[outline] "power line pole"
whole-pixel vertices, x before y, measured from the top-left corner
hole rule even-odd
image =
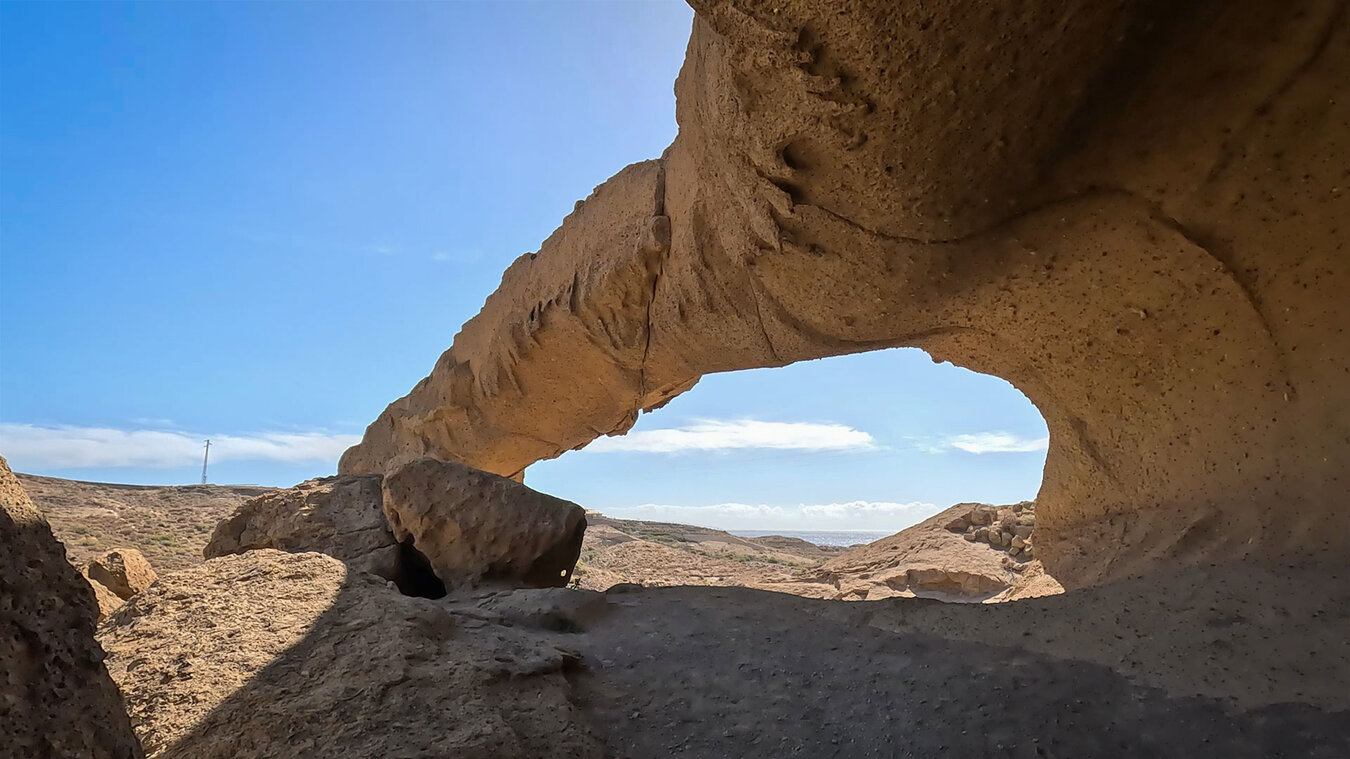
[[[203,461],[203,465],[201,483],[203,485],[207,484],[207,465],[209,457],[209,450],[211,444],[209,438],[205,442],[205,451]]]

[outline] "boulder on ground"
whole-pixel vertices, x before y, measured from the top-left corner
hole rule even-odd
[[[449,756],[488,759],[496,757],[600,757],[603,751],[571,703],[564,669],[576,664],[576,657],[542,640],[539,634],[455,614],[443,604],[398,594],[388,583],[325,555],[260,550],[209,560],[196,567],[166,575],[150,590],[132,599],[100,632],[112,674],[124,692],[138,733],[152,759],[222,759],[245,756]]]
[[[399,548],[386,522],[382,509],[381,475],[338,476],[309,480],[291,488],[269,492],[245,502],[227,519],[219,523],[203,552],[207,559],[261,549],[274,549],[294,553],[312,551],[330,555],[358,570],[372,573],[388,579],[396,579],[399,558]]]
[[[119,598],[125,600],[147,589],[157,578],[157,574],[143,554],[135,548],[123,548],[110,551],[92,560],[85,566],[83,573],[91,582],[95,582],[105,587]]]
[[[86,576],[85,578],[94,592],[97,606],[97,623],[101,623],[122,606],[126,602],[101,583]]]
[[[3,755],[19,757],[88,757],[92,759],[128,759],[141,756],[141,749],[133,734],[119,694],[102,663],[105,656],[93,637],[97,608],[93,590],[67,560],[65,552],[5,462],[0,457],[0,673],[0,734],[3,738]]]
[[[537,492],[515,481],[460,464],[419,457],[383,478],[384,512],[397,540],[411,540],[414,547],[429,560],[433,572],[449,586],[467,586],[483,580],[501,580],[539,587],[566,585],[580,553],[586,522],[584,510],[576,504]]]

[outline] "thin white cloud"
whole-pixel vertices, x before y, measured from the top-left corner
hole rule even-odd
[[[0,422],[0,453],[8,458],[12,467],[21,470],[106,467],[172,468],[200,464],[205,438],[211,438],[211,460],[266,460],[292,463],[336,460],[344,450],[360,440],[359,435],[318,432],[273,432],[243,435],[218,434],[200,435],[174,431],[140,429],[133,430],[93,427],[58,426],[52,427]]]
[[[1049,440],[1048,436],[1028,438],[1005,432],[985,432],[981,433],[954,435],[945,441],[946,447],[976,454],[993,453],[1010,453],[1043,451],[1047,449]]]
[[[896,532],[921,521],[940,510],[934,504],[923,502],[900,503],[896,502],[851,501],[842,503],[777,506],[728,503],[703,506],[684,506],[649,504],[603,509],[604,513],[612,517],[691,524],[726,530],[867,530]]]
[[[623,436],[598,438],[584,449],[589,452],[623,452],[678,453],[690,451],[721,451],[753,449],[824,451],[866,450],[878,447],[873,437],[866,432],[845,425],[802,422],[769,422],[753,420],[698,420],[692,424],[682,427],[631,432]]]
[[[431,260],[439,262],[449,262],[461,264],[467,264],[479,261],[482,257],[482,252],[474,248],[454,251],[443,251],[437,252],[431,255]]]

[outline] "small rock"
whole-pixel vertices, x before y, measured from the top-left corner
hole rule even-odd
[[[85,567],[83,573],[89,580],[99,583],[120,598],[126,600],[148,588],[157,578],[155,571],[141,552],[133,548],[127,548],[110,551],[91,561]]]

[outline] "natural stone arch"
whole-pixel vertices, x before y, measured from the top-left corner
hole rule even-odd
[[[426,379],[383,413],[341,463],[342,472],[381,471],[420,455],[454,459],[504,475],[630,426],[637,416],[692,386],[703,375],[886,347],[914,346],[944,360],[1011,381],[1039,407],[1052,436],[1039,503],[1038,552],[1067,586],[1085,584],[1170,562],[1333,549],[1347,545],[1344,472],[1350,463],[1350,339],[1345,332],[1350,275],[1347,253],[1350,31],[1344,2],[1199,2],[1180,12],[1160,2],[1041,2],[1017,9],[964,1],[903,8],[885,0],[847,2],[699,2],[689,52],[676,86],[680,135],[661,159],[632,165],[598,188],[534,254],[520,258]]]

